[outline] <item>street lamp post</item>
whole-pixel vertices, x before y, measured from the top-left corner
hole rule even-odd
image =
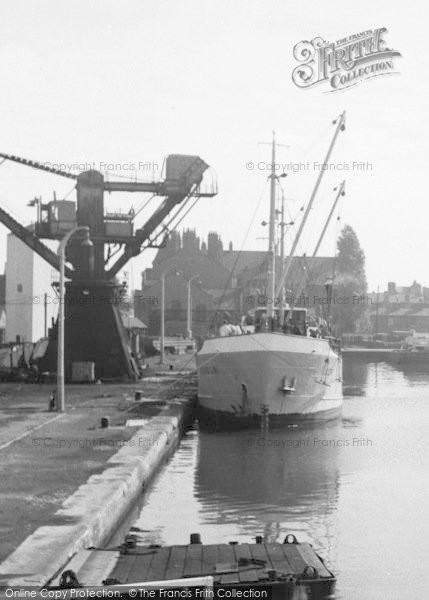
[[[160,364],[162,365],[164,362],[164,354],[165,322],[164,314],[165,308],[165,275],[164,271],[161,275],[161,320],[160,343]]]
[[[198,274],[190,278],[187,282],[187,335],[188,339],[192,339],[192,305],[191,288],[191,284],[193,280],[199,278]]]
[[[57,390],[56,409],[60,412],[65,412],[64,364],[64,307],[65,285],[64,281],[65,277],[65,251],[67,244],[72,236],[79,231],[86,231],[89,239],[89,227],[85,226],[80,226],[72,229],[63,237],[59,244],[57,252],[59,259],[59,297],[58,320],[57,361]]]
[[[160,359],[159,363],[160,365],[164,364],[165,356],[165,351],[164,347],[165,343],[165,276],[171,271],[178,275],[179,273],[176,269],[172,269],[161,272],[161,309],[160,346]]]

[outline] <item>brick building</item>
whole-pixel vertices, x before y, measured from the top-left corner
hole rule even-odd
[[[186,230],[181,234],[173,231],[166,245],[158,251],[151,268],[142,272],[142,288],[134,292],[134,308],[136,316],[148,325],[148,336],[158,336],[160,331],[161,275],[165,273],[165,321],[166,335],[187,335],[188,280],[193,277],[191,284],[192,331],[194,336],[204,337],[223,315],[233,322],[239,322],[241,316],[257,305],[267,292],[267,253],[258,251],[235,251],[231,245],[225,250],[220,236],[214,232],[209,233],[207,242],[200,240],[194,230]],[[297,257],[293,259],[287,282],[287,291],[291,294],[298,288],[305,271],[310,275],[304,293],[308,300],[308,308],[318,310],[311,302],[315,296],[325,295],[325,282],[334,275],[334,258],[318,257],[313,259],[305,257]],[[280,273],[280,261],[276,260],[277,266]]]
[[[371,302],[370,311],[371,327],[373,333],[390,333],[394,331],[409,331],[413,329],[419,332],[429,332],[429,289],[414,281],[410,286],[397,286],[395,282],[389,282],[387,290],[379,293],[376,292],[371,294]]]

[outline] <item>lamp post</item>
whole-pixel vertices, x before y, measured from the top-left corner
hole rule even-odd
[[[79,231],[86,231],[87,235],[87,239],[89,242],[89,227],[85,226],[78,226],[69,231],[62,239],[59,244],[57,252],[59,259],[59,297],[58,320],[57,368],[57,393],[56,408],[58,412],[65,412],[65,399],[64,376],[64,306],[65,286],[64,282],[65,276],[65,251],[67,244],[73,235]]]
[[[160,359],[159,363],[160,365],[164,364],[165,354],[164,346],[165,342],[165,276],[170,272],[174,272],[177,276],[180,273],[175,269],[167,269],[161,273],[161,319],[160,352]]]
[[[199,275],[197,274],[188,279],[187,284],[187,335],[188,339],[192,339],[192,307],[191,288],[191,284],[194,279],[198,279]]]

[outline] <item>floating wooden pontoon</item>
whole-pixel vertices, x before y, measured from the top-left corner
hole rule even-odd
[[[112,585],[174,580],[212,576],[215,598],[217,589],[228,589],[251,588],[256,591],[264,589],[270,589],[270,597],[281,595],[282,598],[291,598],[298,585],[310,590],[310,596],[319,598],[331,593],[335,582],[335,577],[326,567],[323,561],[308,543],[299,543],[294,535],[287,535],[283,543],[267,543],[260,537],[256,537],[256,543],[238,543],[203,545],[198,534],[192,534],[190,545],[160,546],[155,545],[141,546],[135,536],[129,535],[122,546],[120,557],[103,585]]]

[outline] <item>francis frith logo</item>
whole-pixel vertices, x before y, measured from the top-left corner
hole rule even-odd
[[[325,91],[333,92],[348,88],[370,78],[395,73],[393,59],[402,55],[398,52],[387,47],[384,38],[387,28],[379,28],[352,35],[334,42],[329,42],[320,37],[316,37],[311,41],[303,41],[296,44],[293,50],[294,57],[300,64],[293,70],[292,77],[293,81],[298,87],[307,88],[325,82],[332,88]]]

